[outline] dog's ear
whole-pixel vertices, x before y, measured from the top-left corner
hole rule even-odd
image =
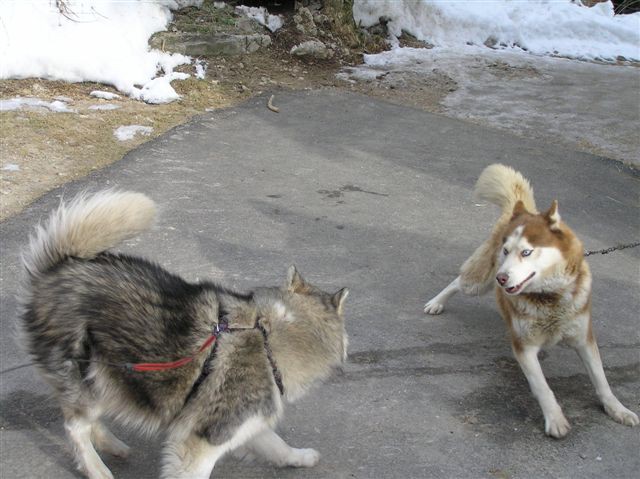
[[[524,213],[528,213],[528,211],[525,206],[523,202],[519,200],[515,203],[512,214],[512,219],[513,219],[520,215]]]
[[[337,292],[332,296],[331,300],[338,314],[342,314],[343,310],[343,304],[349,293],[349,291],[347,288],[343,288]]]
[[[553,200],[550,208],[543,215],[547,221],[550,229],[556,231],[560,229],[559,225],[561,220],[558,210],[558,204],[557,200]]]
[[[286,283],[285,288],[290,292],[301,294],[304,294],[310,291],[309,285],[305,281],[294,265],[291,265],[288,270]]]

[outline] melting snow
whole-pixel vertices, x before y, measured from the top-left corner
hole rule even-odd
[[[136,134],[139,134],[147,136],[151,134],[153,130],[152,127],[137,125],[129,125],[127,126],[120,126],[114,130],[114,136],[120,141],[125,141],[130,140],[134,138]]]
[[[269,14],[266,8],[262,7],[250,7],[242,5],[235,8],[236,12],[241,13],[256,21],[270,30],[271,32],[275,32],[283,26],[284,22],[282,16]]]
[[[536,0],[518,1],[502,0],[480,1],[420,0],[355,0],[353,11],[356,22],[366,27],[379,23],[381,17],[388,19],[387,27],[394,40],[405,31],[413,35],[418,39],[440,47],[454,47],[463,49],[468,45],[482,46],[500,49],[514,49],[540,55],[551,55],[590,60],[599,59],[612,61],[620,57],[631,60],[640,60],[640,13],[625,15],[614,15],[614,7],[611,1],[596,4],[592,7],[583,6],[579,1],[565,0]]]
[[[66,113],[73,113],[76,111],[69,108],[65,102],[59,100],[55,100],[51,102],[45,101],[38,98],[30,98],[17,97],[0,101],[0,111],[11,111],[24,108],[31,109],[37,109],[44,108],[53,112]]]
[[[91,96],[102,99],[109,100],[120,98],[120,96],[114,93],[103,91],[97,90],[95,90],[90,93],[90,97]]]
[[[109,110],[113,110],[121,108],[120,105],[118,105],[107,103],[108,104],[104,104],[92,105],[87,108],[90,110],[104,110],[108,111]]]
[[[53,0],[2,0],[0,4],[0,54],[2,60],[0,78],[24,78],[35,77],[73,82],[92,81],[111,85],[132,98],[159,103],[175,100],[179,97],[168,83],[171,79],[186,78],[173,75],[173,67],[190,62],[190,57],[178,54],[170,54],[148,48],[148,40],[152,34],[165,29],[171,18],[170,10],[191,5],[201,5],[203,0],[179,0],[129,1],[113,0],[65,0],[66,12],[61,12]],[[163,81],[149,85],[161,71],[165,76]]]

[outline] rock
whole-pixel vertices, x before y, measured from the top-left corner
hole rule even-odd
[[[293,17],[295,25],[297,30],[304,35],[309,36],[317,36],[317,28],[312,14],[308,8],[303,7],[298,9],[297,13]]]
[[[330,25],[331,21],[330,17],[324,14],[317,12],[313,14],[313,20],[316,25],[325,26],[325,27]]]
[[[326,46],[325,44],[317,40],[309,40],[293,47],[290,52],[293,55],[301,57],[307,57],[325,60],[333,57],[334,51]]]
[[[251,33],[255,33],[255,30],[254,30],[256,22],[252,19],[247,16],[243,15],[236,19],[235,24],[236,27],[240,32],[249,34]]]
[[[380,16],[377,24],[373,25],[366,29],[369,34],[374,35],[385,37],[385,38],[389,36],[388,26],[386,25],[392,20],[388,17],[384,16]]]
[[[237,35],[222,33],[212,33],[160,32],[153,35],[149,43],[151,47],[165,51],[195,56],[236,55],[254,52],[261,48],[269,46],[271,42],[270,36],[265,34],[257,34]]]

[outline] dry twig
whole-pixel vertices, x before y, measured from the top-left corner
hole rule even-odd
[[[273,102],[274,96],[272,94],[268,101],[267,105],[268,109],[272,111],[277,113],[279,112],[279,108],[273,105],[272,100]]]

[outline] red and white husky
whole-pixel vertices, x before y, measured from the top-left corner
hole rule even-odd
[[[475,192],[477,197],[500,206],[502,213],[490,236],[462,266],[458,277],[425,305],[424,312],[433,315],[441,313],[447,300],[458,291],[473,295],[483,294],[495,283],[497,303],[510,332],[513,351],[544,414],[546,434],[558,438],[567,435],[570,426],[546,381],[538,360],[539,350],[563,340],[576,350],[583,362],[607,414],[620,423],[631,426],[639,424],[638,416],[624,407],[612,392],[607,382],[592,329],[591,314],[591,273],[583,255],[582,243],[569,228],[561,221],[556,200],[543,214],[537,211],[531,186],[521,174],[504,165],[495,164],[486,168],[478,179]]]

